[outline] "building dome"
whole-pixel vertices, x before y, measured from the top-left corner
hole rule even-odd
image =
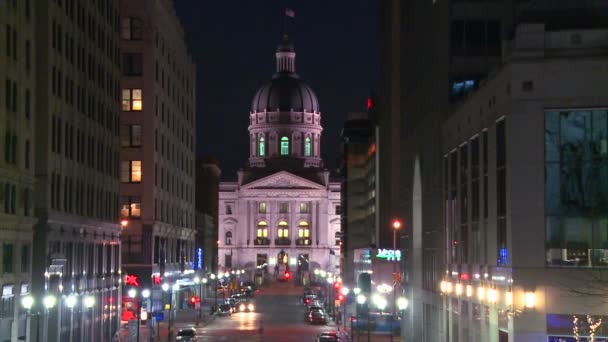
[[[319,106],[317,98],[312,89],[293,74],[283,73],[277,73],[273,79],[259,88],[253,99],[251,112],[276,111],[284,111],[313,112],[319,112]]]

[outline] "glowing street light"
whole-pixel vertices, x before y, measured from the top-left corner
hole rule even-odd
[[[355,295],[359,295],[361,291],[361,289],[357,287],[353,289],[353,291]]]
[[[409,303],[408,299],[404,297],[400,297],[399,299],[398,297],[397,303],[396,303],[399,310],[406,310],[409,304]]]
[[[148,289],[144,289],[142,292],[142,297],[145,298],[149,298],[150,296],[150,290]]]
[[[69,308],[73,308],[76,305],[77,301],[76,296],[72,294],[73,295],[69,295],[66,299],[66,304]]]
[[[21,305],[27,310],[30,310],[32,307],[34,303],[34,298],[31,296],[30,295],[22,297],[21,301]]]
[[[90,295],[87,295],[84,300],[84,304],[86,308],[92,308],[95,304],[95,297]]]
[[[347,296],[350,291],[349,288],[345,287],[342,287],[341,291],[342,295]]]
[[[166,292],[169,290],[169,285],[167,283],[163,283],[161,286],[162,290]]]
[[[208,280],[207,278],[203,278],[202,281],[203,284],[205,284],[209,281]]]
[[[137,295],[137,291],[134,289],[129,289],[128,292],[128,296],[131,298],[135,298]]]
[[[193,280],[195,284],[198,284],[200,282],[200,278],[197,276],[195,276]]]
[[[360,293],[357,297],[357,303],[361,305],[365,304],[365,303],[367,299],[365,295],[361,294]]]
[[[53,308],[56,305],[57,299],[55,296],[51,295],[48,295],[43,298],[43,303],[46,308],[49,309]]]

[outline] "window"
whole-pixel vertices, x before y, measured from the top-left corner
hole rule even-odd
[[[284,136],[284,137],[281,138],[280,143],[280,153],[282,156],[286,156],[289,155],[289,138]]]
[[[299,204],[300,209],[300,213],[309,213],[309,204],[307,202],[303,202]]]
[[[230,254],[225,254],[225,258],[224,267],[229,268],[233,267],[232,266],[232,255]]]
[[[285,202],[283,202],[279,204],[279,212],[282,213],[288,213],[289,203]]]
[[[310,137],[306,137],[305,140],[305,144],[304,148],[305,156],[311,156],[312,147],[311,142],[311,141]]]
[[[31,112],[31,97],[30,90],[28,89],[25,90],[24,109],[24,113],[26,118],[30,118]]]
[[[29,271],[29,245],[25,244],[23,244],[21,250],[21,273],[25,273]]]
[[[225,233],[225,245],[232,245],[232,233],[233,232],[229,231]]]
[[[259,238],[268,238],[268,226],[267,222],[263,221],[260,221],[258,224],[257,228],[256,237]]]
[[[25,188],[23,190],[23,210],[24,216],[29,216],[30,202],[29,204],[30,200],[29,189]]]
[[[121,181],[124,183],[141,183],[142,169],[141,161],[137,161],[133,160],[134,161],[122,161],[121,166]]]
[[[122,111],[141,111],[143,107],[142,93],[142,89],[122,89]]]
[[[280,221],[279,224],[278,233],[278,237],[281,238],[288,238],[289,236],[289,229],[288,225],[286,221]]]
[[[13,244],[9,243],[4,243],[3,248],[3,257],[2,261],[3,265],[3,274],[8,274],[13,273],[13,262],[14,264],[13,255]]]
[[[264,202],[260,202],[259,205],[259,213],[266,213],[267,209],[266,203]]]
[[[232,206],[228,204],[227,206],[226,204],[225,210],[227,215],[232,215]]]
[[[121,128],[121,147],[137,147],[141,146],[142,134],[142,125],[122,125]]]
[[[341,205],[336,205],[335,208],[335,215],[341,215]]]
[[[341,245],[341,240],[342,234],[341,232],[337,232],[334,234],[335,238],[335,245]]]
[[[141,218],[141,198],[137,196],[121,196],[121,218]]]
[[[30,168],[30,145],[29,140],[26,140],[25,143],[25,148],[24,155],[25,153],[24,160],[25,168],[28,169]]]
[[[123,74],[127,76],[138,76],[142,75],[143,65],[143,59],[141,53],[123,53]]]
[[[141,19],[137,18],[130,17],[122,18],[122,31],[121,35],[123,39],[130,40],[141,40],[143,37],[143,25]]]
[[[310,245],[310,228],[308,222],[304,221],[300,221],[298,227],[298,240],[297,244],[300,245]]]
[[[258,142],[258,155],[263,157],[264,155],[265,157],[265,140],[263,136],[260,136]]]

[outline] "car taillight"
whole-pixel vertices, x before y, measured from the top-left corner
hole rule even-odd
[[[309,304],[310,302],[310,301],[308,298],[306,301],[306,304]]]

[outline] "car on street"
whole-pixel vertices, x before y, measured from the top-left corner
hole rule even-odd
[[[238,305],[238,311],[241,312],[254,312],[255,310],[255,306],[253,303],[244,301],[239,304]]]
[[[317,300],[317,296],[315,295],[307,295],[305,296],[304,297],[303,304],[307,306],[311,304],[312,302]]]
[[[219,305],[218,312],[218,314],[221,316],[231,315],[233,312],[234,311],[233,307],[229,304],[227,303],[226,303]]]
[[[305,312],[305,320],[308,320],[309,316],[312,311],[324,311],[323,307],[319,305],[320,306],[311,306],[307,307],[306,311]]]
[[[195,331],[193,328],[187,328],[183,329],[180,329],[177,334],[176,339],[176,341],[183,342],[194,342],[198,341]]]
[[[317,338],[317,342],[338,342],[341,340],[336,332],[322,332]]]
[[[310,312],[308,322],[311,324],[327,324],[327,319],[325,313],[321,310],[314,310]]]

